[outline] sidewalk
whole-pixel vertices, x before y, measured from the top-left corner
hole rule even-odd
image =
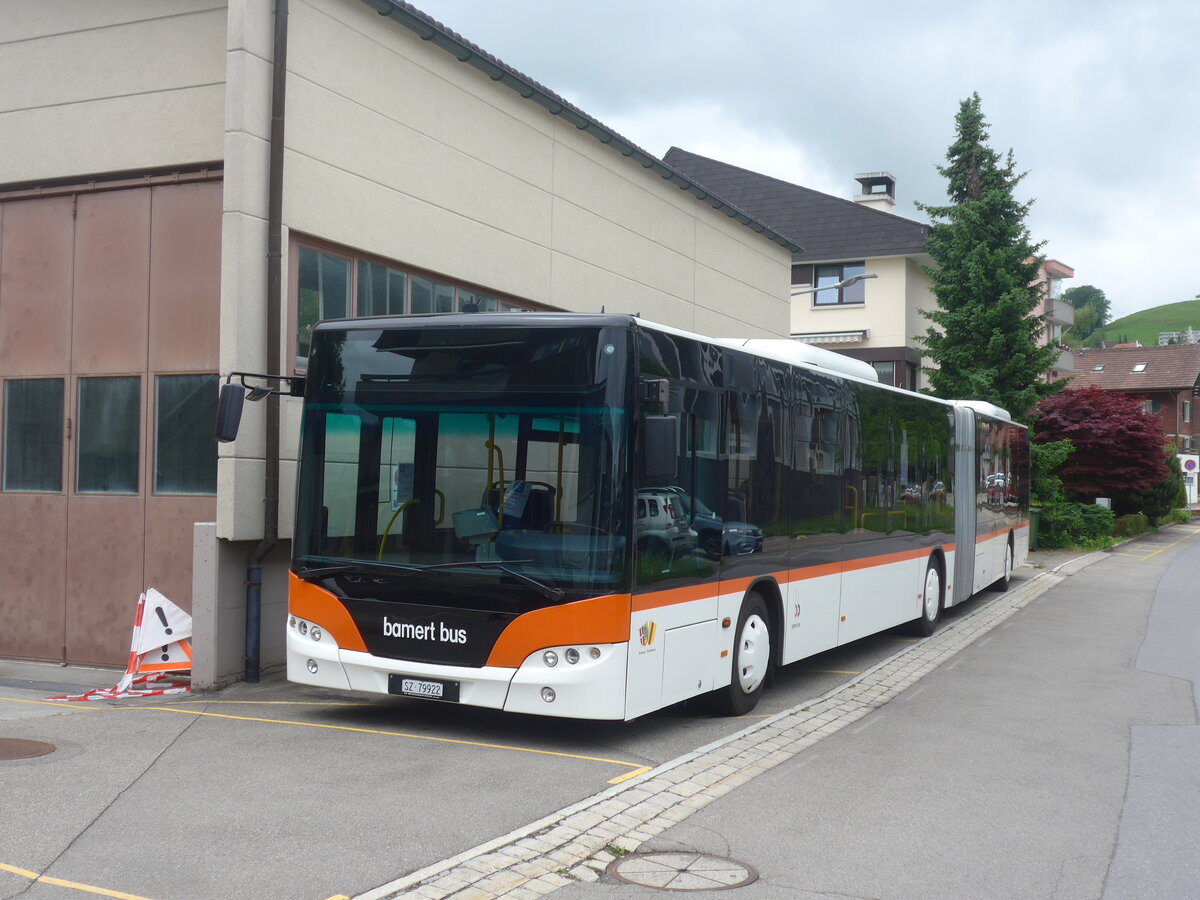
[[[1186,663],[1200,627],[1200,604],[1178,602],[1200,578],[1200,540],[1195,541],[1163,596],[1146,580],[1162,550],[1200,533],[1187,525],[1138,539],[1144,554],[1037,552],[1010,593],[822,698],[790,710],[545,819],[367,893],[356,900],[531,899],[553,892],[557,900],[649,899],[663,896],[656,884],[694,890],[736,887],[741,898],[997,898],[1200,897],[1194,849],[1200,841],[1191,801],[1200,785],[1200,741],[1191,682],[1200,678]],[[1129,778],[1151,764],[1129,758],[1130,730],[1144,725],[1163,727],[1177,739],[1187,725],[1182,751],[1161,753],[1172,769],[1139,785]],[[1170,678],[1133,669],[1152,607],[1159,614],[1154,635],[1187,634],[1160,665]],[[1162,869],[1145,871],[1146,845]],[[1128,830],[1121,827],[1124,808],[1137,811]],[[1107,884],[1142,886],[1105,895]],[[1126,852],[1113,857],[1119,831]],[[1157,807],[1143,792],[1153,783]]]
[[[721,878],[720,857],[754,871],[758,880],[736,891],[743,900],[866,898],[1169,898],[1200,897],[1200,825],[1193,806],[1200,793],[1200,728],[1196,724],[1196,690],[1200,677],[1200,530],[1186,525],[1137,539],[1125,552],[1079,555],[1043,553],[1031,560],[1041,573],[961,624],[975,634],[946,631],[808,710],[817,729],[805,736],[792,729],[757,743],[762,755],[744,773],[754,779],[708,803],[680,799],[625,846],[630,852],[674,851],[684,863],[699,858]],[[578,882],[555,893],[556,900],[649,900],[662,892],[620,882],[608,871],[598,880],[572,870]],[[1157,554],[1178,544],[1183,548],[1168,567]]]

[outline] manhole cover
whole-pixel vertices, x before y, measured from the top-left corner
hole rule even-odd
[[[11,738],[0,738],[0,761],[32,758],[46,755],[55,751],[56,747],[51,744],[43,742]]]
[[[609,867],[609,874],[627,883],[667,891],[691,891],[722,890],[740,887],[754,882],[759,874],[748,866],[726,858],[693,852],[652,852],[632,855],[614,861]]]

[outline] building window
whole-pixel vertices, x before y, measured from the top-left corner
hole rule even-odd
[[[895,361],[874,361],[869,364],[875,369],[880,383],[893,386],[895,385],[896,365]]]
[[[298,276],[298,294],[299,316],[297,343],[297,358],[306,360],[309,352],[312,330],[316,323],[325,319],[346,317],[349,313],[350,260],[309,248],[300,248]]]
[[[1160,413],[1161,407],[1161,400],[1151,399],[1146,401],[1145,402],[1145,410],[1150,413],[1156,415]]]
[[[492,312],[522,312],[534,308],[514,298],[502,298],[378,260],[365,258],[349,251],[339,252],[297,243],[291,248],[295,259],[296,368],[306,369],[313,327],[321,320],[346,317],[410,315],[464,311]]]
[[[360,260],[358,264],[357,305],[357,313],[361,316],[401,315],[406,312],[405,305],[407,282],[407,274],[381,264]]]
[[[155,450],[154,491],[158,494],[189,495],[210,495],[216,493],[217,465],[216,443],[212,438],[212,430],[215,419],[218,391],[218,377],[214,374],[190,374],[186,375],[161,375],[156,378]]]
[[[818,265],[814,267],[815,287],[819,289],[813,295],[813,306],[827,306],[861,304],[865,302],[865,281],[861,280],[842,288],[833,287],[855,275],[865,275],[865,263],[857,262],[839,265]]]
[[[1145,371],[1147,365],[1145,362],[1141,362],[1134,365],[1132,369],[1132,373],[1140,373]]]
[[[1184,423],[1191,423],[1191,403],[1187,400],[1183,401],[1182,418]]]
[[[78,421],[76,459],[76,489],[79,493],[138,494],[138,475],[140,420],[140,377],[135,376],[81,378],[78,382]]]
[[[14,379],[4,382],[4,399],[3,489],[7,491],[58,492],[62,490],[62,458],[64,411],[64,379]]]

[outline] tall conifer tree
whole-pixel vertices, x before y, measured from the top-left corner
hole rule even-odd
[[[957,137],[947,152],[947,164],[937,169],[947,180],[948,206],[918,204],[932,219],[926,246],[936,265],[927,268],[938,308],[922,313],[933,323],[919,339],[935,366],[926,369],[933,395],[945,398],[980,399],[998,404],[1020,419],[1041,398],[1057,392],[1060,386],[1046,383],[1046,373],[1059,354],[1057,347],[1037,345],[1045,324],[1034,313],[1044,288],[1032,286],[1043,260],[1040,254],[1042,244],[1033,242],[1025,222],[1032,202],[1018,203],[1013,191],[1025,174],[1016,172],[1012,150],[1003,158],[987,145],[988,132],[978,92],[962,102],[956,118]]]

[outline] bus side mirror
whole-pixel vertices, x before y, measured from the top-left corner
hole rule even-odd
[[[647,479],[673,479],[677,476],[678,454],[678,418],[674,416],[647,416],[642,419],[643,473]]]
[[[242,384],[226,383],[221,386],[220,391],[214,433],[216,441],[224,443],[233,441],[237,435],[245,399],[246,389]]]

